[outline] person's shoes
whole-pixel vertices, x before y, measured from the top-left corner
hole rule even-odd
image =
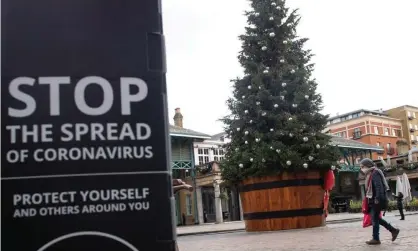
[[[382,243],[378,240],[375,240],[373,239],[369,241],[366,241],[366,244],[369,245],[379,245]]]
[[[398,229],[396,229],[391,232],[392,234],[392,242],[396,240],[396,239],[399,234],[400,230]]]
[[[401,218],[400,220],[405,220],[405,218]]]

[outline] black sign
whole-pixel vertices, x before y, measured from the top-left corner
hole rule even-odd
[[[1,11],[1,112],[2,230],[2,250],[36,251],[69,250],[135,251],[154,250],[174,250],[175,232],[173,218],[173,201],[169,163],[169,142],[166,106],[164,38],[162,34],[161,9],[159,0],[61,0],[3,0]]]

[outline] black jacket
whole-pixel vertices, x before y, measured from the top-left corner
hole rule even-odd
[[[369,204],[371,204],[378,209],[381,210],[387,209],[388,200],[386,190],[386,188],[384,184],[383,178],[378,171],[374,171],[371,175],[371,181],[373,196],[371,200],[370,199]],[[375,200],[377,200],[379,204],[375,204]]]

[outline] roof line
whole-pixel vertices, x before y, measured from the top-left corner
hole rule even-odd
[[[334,146],[339,147],[353,148],[360,149],[371,150],[380,151],[384,151],[384,149],[378,148],[363,147],[349,146],[337,144]]]
[[[209,139],[212,137],[206,136],[190,135],[184,134],[174,133],[170,133],[170,136],[179,137],[193,138],[204,139]]]

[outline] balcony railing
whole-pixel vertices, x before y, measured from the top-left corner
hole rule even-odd
[[[415,132],[416,131],[415,128],[411,127],[410,130],[410,132]]]
[[[360,139],[362,135],[362,132],[360,131],[356,131],[358,132],[354,132],[353,135],[353,139]]]
[[[387,148],[386,147],[386,151],[387,155],[394,155],[396,152],[395,148],[391,147]]]

